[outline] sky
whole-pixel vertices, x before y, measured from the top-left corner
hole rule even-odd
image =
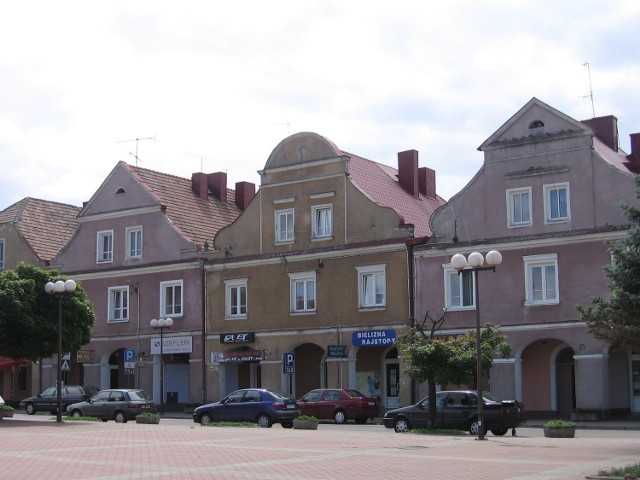
[[[447,200],[465,186],[483,164],[483,154],[476,149],[534,96],[577,120],[613,114],[618,118],[621,148],[629,153],[629,133],[640,132],[640,2],[636,0],[450,0],[446,1],[312,0],[176,1],[154,0],[66,1],[25,0],[5,3],[0,11],[0,211],[27,196],[80,206],[94,194],[119,161],[187,178],[193,173],[227,171],[229,187],[242,180],[260,184],[259,174],[273,149],[286,137],[302,131],[319,133],[343,150],[397,168],[397,152],[418,149],[420,165],[436,170],[437,192]]]

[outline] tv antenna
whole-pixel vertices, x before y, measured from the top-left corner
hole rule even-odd
[[[590,66],[589,62],[585,62],[582,66],[586,66],[587,70],[588,70],[589,86],[589,95],[586,95],[581,98],[590,98],[592,109],[592,114],[594,119],[595,117],[595,113],[593,96],[592,83],[591,81]]]
[[[119,141],[115,143],[121,143],[136,142],[135,149],[135,154],[134,154],[130,152],[128,153],[135,158],[135,162],[136,168],[138,165],[138,161],[140,160],[138,156],[138,142],[144,140],[152,140],[155,142],[156,139],[155,134],[153,137],[149,137],[130,139],[131,140]]]
[[[287,118],[286,121],[283,123],[277,123],[274,125],[281,126],[286,126],[287,128],[287,136],[291,135],[290,134],[290,124]]]

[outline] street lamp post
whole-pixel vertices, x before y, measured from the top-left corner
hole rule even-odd
[[[474,275],[475,318],[476,328],[476,344],[477,396],[478,400],[477,404],[478,414],[478,440],[484,440],[484,420],[483,387],[482,364],[482,352],[480,322],[480,300],[479,302],[478,272],[482,270],[491,270],[495,272],[495,267],[501,264],[502,260],[502,255],[497,251],[493,250],[487,253],[486,258],[487,266],[483,266],[485,259],[481,253],[477,252],[472,252],[467,258],[462,254],[459,253],[452,256],[451,261],[451,265],[461,274],[463,270],[468,269],[472,270]]]
[[[163,334],[165,329],[169,329],[173,324],[173,320],[170,318],[161,318],[157,319],[153,319],[149,322],[151,327],[160,331],[160,414],[163,415],[164,413],[164,373],[163,350]]]
[[[61,366],[60,362],[62,357],[62,297],[66,294],[73,294],[76,288],[76,282],[70,279],[65,281],[59,280],[54,283],[50,281],[46,283],[44,289],[47,294],[57,295],[59,300],[58,311],[57,342],[57,357],[58,357],[56,390],[57,402],[57,411],[56,420],[58,423],[62,422],[62,396],[61,392],[62,384]]]

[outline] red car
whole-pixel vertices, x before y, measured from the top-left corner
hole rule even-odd
[[[350,389],[315,389],[303,396],[298,402],[298,406],[301,411],[302,415],[307,415],[314,416],[319,419],[333,419],[336,423],[341,424],[345,423],[350,419],[354,419],[356,423],[361,424],[366,423],[368,418],[372,419],[380,414],[380,399],[377,397],[368,397],[356,390]]]

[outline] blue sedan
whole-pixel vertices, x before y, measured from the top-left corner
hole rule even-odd
[[[293,424],[293,419],[300,415],[300,411],[295,400],[279,392],[265,389],[241,389],[231,393],[218,402],[203,405],[196,408],[193,414],[194,422],[206,425],[212,422],[256,422],[260,427],[269,428],[274,423],[280,423],[283,428],[291,428]]]

